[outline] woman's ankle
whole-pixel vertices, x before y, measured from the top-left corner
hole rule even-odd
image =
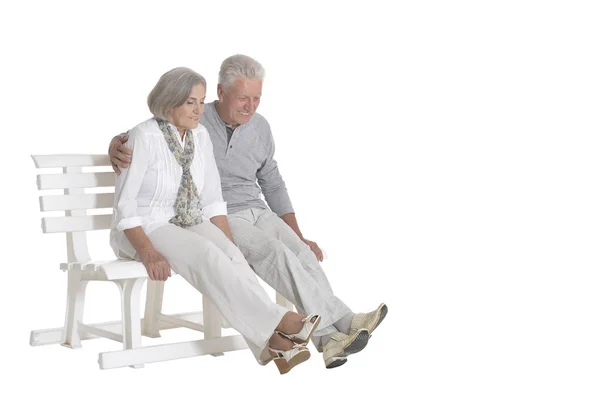
[[[283,317],[277,327],[277,330],[283,333],[288,334],[295,334],[299,332],[302,328],[303,322],[302,323],[303,316],[297,313],[293,312],[287,312]]]
[[[285,351],[292,349],[294,345],[294,343],[290,340],[286,338],[279,334],[276,333],[270,338],[269,343],[269,347],[272,349],[282,350]]]

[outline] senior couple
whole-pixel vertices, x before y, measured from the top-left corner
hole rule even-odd
[[[257,61],[245,55],[234,55],[224,60],[220,69],[217,89],[218,101],[204,105],[207,84],[202,76],[188,68],[176,68],[162,75],[148,97],[148,105],[153,117],[112,140],[109,151],[117,177],[111,245],[118,257],[141,260],[152,280],[166,280],[173,269],[216,305],[223,316],[244,338],[259,363],[264,365],[273,359],[280,373],[284,374],[311,356],[306,344],[311,340],[323,357],[327,369],[345,364],[348,356],[364,349],[373,331],[386,316],[387,307],[383,304],[371,312],[355,314],[342,300],[335,296],[319,262],[323,259],[322,251],[316,243],[304,238],[299,228],[292,204],[274,158],[274,142],[268,122],[256,110],[261,100],[264,69]],[[292,312],[274,303],[260,285],[254,273],[295,305],[299,313]]]

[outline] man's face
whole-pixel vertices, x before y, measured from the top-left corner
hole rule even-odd
[[[224,122],[234,127],[248,123],[250,119],[255,112],[259,105],[262,92],[262,81],[257,79],[237,78],[232,86],[228,87],[223,87],[219,83],[218,88],[218,95],[220,103],[220,116]]]

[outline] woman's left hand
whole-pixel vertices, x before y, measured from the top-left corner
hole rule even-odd
[[[310,247],[310,248],[316,256],[319,261],[323,261],[323,253],[322,251],[316,242],[305,239],[303,239],[303,242]]]

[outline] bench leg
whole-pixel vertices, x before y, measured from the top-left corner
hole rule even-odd
[[[164,281],[155,281],[148,279],[146,300],[144,317],[142,327],[142,334],[147,337],[156,338],[160,337],[159,324],[159,315],[161,315],[164,290]]]
[[[71,348],[81,348],[81,342],[79,332],[79,323],[82,322],[85,298],[85,292],[88,281],[81,280],[81,271],[77,270],[69,270],[68,274],[67,299],[65,321],[62,339],[61,338],[62,345]]]
[[[133,279],[117,280],[116,282],[120,289],[121,293],[123,332],[123,350],[141,347],[140,292],[146,278],[137,278]],[[133,365],[130,367],[137,368],[144,367],[142,365]]]
[[[222,336],[222,317],[215,305],[205,296],[203,294],[203,313],[204,335],[204,339],[218,338]],[[211,353],[212,356],[221,356],[225,353],[220,352],[218,353]]]
[[[289,310],[289,311],[293,311],[295,309],[294,308],[293,304],[289,301],[282,295],[278,292],[276,292],[276,303],[281,306]]]

